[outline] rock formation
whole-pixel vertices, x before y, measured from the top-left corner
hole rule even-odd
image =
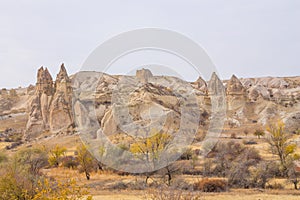
[[[221,80],[214,72],[208,82],[199,77],[195,82],[190,83],[175,77],[163,76],[154,76],[149,69],[138,70],[135,76],[110,75],[98,72],[81,72],[69,77],[63,64],[54,81],[47,68],[42,67],[38,71],[37,81],[36,85],[23,90],[16,89],[17,95],[24,94],[20,99],[11,97],[9,90],[2,89],[0,96],[0,115],[5,119],[10,113],[19,111],[24,113],[23,102],[28,102],[28,119],[25,137],[29,139],[37,138],[44,134],[66,133],[73,130],[74,120],[79,127],[90,127],[91,132],[96,132],[100,127],[105,135],[117,138],[127,131],[136,134],[147,131],[141,128],[146,124],[147,129],[156,127],[160,130],[168,132],[174,132],[180,128],[184,105],[187,112],[193,115],[189,110],[190,105],[192,110],[195,106],[199,107],[201,118],[199,122],[193,122],[188,126],[193,126],[197,123],[202,127],[198,130],[202,136],[210,125],[213,113],[226,108],[226,116],[219,116],[228,121],[224,126],[239,128],[246,126],[262,126],[282,118],[291,132],[299,130],[300,86],[300,77],[276,78],[239,78],[233,75],[230,80]],[[187,99],[193,100],[195,96],[195,101],[187,102]],[[72,103],[72,95],[76,96]],[[94,139],[98,135],[91,135]],[[73,113],[77,117],[73,119]],[[164,123],[160,124],[162,118]]]
[[[71,112],[72,93],[71,82],[69,78],[66,70],[63,64],[62,65],[59,73],[54,83],[53,80],[47,68],[45,69],[42,67],[38,70],[36,88],[35,93],[29,106],[29,118],[27,123],[26,132],[26,139],[29,139],[37,137],[45,131],[49,130],[53,133],[61,131],[66,131],[73,123]]]
[[[142,68],[144,69],[138,70],[136,72],[136,76],[139,82],[143,83],[145,83],[143,84],[148,83],[149,78],[151,78],[153,76],[150,70],[148,69],[146,69]]]
[[[72,115],[71,110],[72,112],[72,91],[71,82],[69,78],[65,68],[63,64],[62,65],[59,73],[57,76],[55,83],[55,93],[53,97],[51,106],[50,107],[50,130],[54,132],[60,131],[61,130],[65,128],[67,128],[73,124]]]
[[[227,108],[230,112],[230,110],[243,109],[244,105],[245,107],[246,97],[246,90],[245,88],[238,78],[234,75],[232,75],[231,79],[227,82],[226,87],[226,91],[227,99],[226,97],[227,104]]]
[[[227,82],[226,91],[227,95],[245,95],[246,90],[245,89],[244,87],[238,78],[234,75],[232,75],[231,79]]]
[[[222,95],[224,94],[224,90],[225,88],[222,82],[215,72],[213,72],[211,76],[211,78],[208,82],[208,92],[209,96],[213,96],[218,95],[216,96]]]
[[[206,81],[203,79],[202,78],[200,75],[197,80],[191,84],[196,88],[196,89],[201,91],[202,92],[204,93],[202,94],[206,94],[208,93],[208,89]]]

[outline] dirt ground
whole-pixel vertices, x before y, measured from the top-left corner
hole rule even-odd
[[[294,195],[284,195],[264,194],[251,194],[253,195],[245,194],[204,194],[201,199],[206,200],[299,200],[300,196]],[[93,199],[98,200],[113,200],[111,199],[118,200],[145,200],[144,196],[143,195],[133,194],[125,194],[127,193],[122,194],[118,193],[120,194],[105,194],[101,195],[93,196]]]

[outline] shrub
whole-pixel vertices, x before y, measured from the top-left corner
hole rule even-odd
[[[243,143],[245,145],[253,145],[257,144],[257,142],[253,140],[244,140]]]
[[[3,162],[7,161],[7,157],[5,153],[0,151],[0,164]]]
[[[77,185],[76,181],[72,179],[68,179],[67,181],[58,181],[52,180],[43,175],[40,170],[47,165],[47,157],[46,153],[42,149],[38,149],[25,149],[20,151],[15,155],[4,165],[0,167],[0,199],[11,200],[55,200],[59,200],[63,199],[66,200],[70,199],[75,200],[81,200],[86,199],[91,200],[91,196],[83,197],[89,194],[88,192],[83,186]]]
[[[196,183],[194,187],[195,190],[199,190],[203,192],[223,192],[227,190],[227,181],[219,179],[211,179],[205,178]]]
[[[71,156],[67,156],[63,158],[62,161],[62,166],[70,169],[76,169],[78,167],[79,163],[77,159],[75,157]]]
[[[180,157],[181,160],[191,160],[193,155],[193,152],[191,148],[190,148],[186,150]]]
[[[77,147],[77,153],[78,151],[77,159],[80,167],[78,169],[80,173],[84,172],[87,180],[90,180],[90,174],[94,169],[95,161],[93,157],[90,153],[85,145],[81,144],[81,145]]]
[[[168,188],[162,187],[158,190],[152,189],[147,191],[143,198],[146,200],[200,200],[204,199],[201,195],[189,192],[185,192],[178,190],[171,190]]]
[[[110,189],[115,190],[124,190],[128,188],[127,184],[122,181],[120,181],[116,183],[111,186]]]
[[[272,184],[270,184],[265,188],[269,189],[282,190],[284,189],[284,186],[281,184],[276,182]]]
[[[181,178],[176,178],[178,179],[175,179],[172,185],[172,188],[179,190],[183,190],[192,191],[193,189],[193,184],[190,183],[185,181],[185,180]]]
[[[257,130],[253,133],[253,135],[258,137],[258,139],[259,139],[266,134],[265,133],[263,130],[259,129]]]
[[[232,133],[230,137],[232,139],[237,139],[237,137],[235,133]]]
[[[62,157],[64,157],[67,150],[65,147],[61,147],[57,145],[51,150],[50,149],[50,154],[48,158],[48,161],[51,166],[58,167],[61,161]]]

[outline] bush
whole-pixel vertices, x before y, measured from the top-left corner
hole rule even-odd
[[[127,184],[122,181],[120,181],[116,183],[111,186],[110,189],[115,190],[124,190],[128,188]]]
[[[230,136],[231,139],[237,139],[237,137],[235,133],[232,133]]]
[[[67,156],[63,158],[62,159],[62,166],[70,169],[76,169],[78,167],[79,163],[77,159],[75,157],[71,156]]]
[[[0,199],[11,200],[38,200],[63,199],[67,200],[70,199],[74,200],[85,199],[91,199],[91,197],[83,198],[84,196],[88,195],[88,192],[83,186],[77,185],[76,181],[72,179],[68,179],[67,181],[56,181],[49,178],[43,175],[41,169],[48,165],[46,152],[41,149],[34,148],[36,149],[30,148],[32,149],[25,149],[18,152],[9,160],[4,165],[0,167]]]
[[[51,166],[58,167],[61,162],[62,158],[64,157],[67,150],[65,147],[61,147],[57,145],[52,149],[50,150],[49,154],[48,161],[50,165]]]
[[[7,161],[7,157],[5,153],[0,151],[0,163]]]
[[[266,134],[265,133],[263,130],[259,129],[257,129],[253,134],[253,135],[258,137],[258,139],[259,139]]]
[[[178,190],[171,190],[168,188],[162,187],[158,190],[152,189],[147,191],[144,196],[144,199],[147,200],[200,200],[204,199],[201,195],[189,192],[185,192]]]
[[[195,184],[194,188],[195,190],[199,190],[203,192],[223,192],[227,190],[227,181],[219,179],[211,179],[205,178]]]
[[[268,189],[283,190],[284,188],[285,187],[281,184],[276,182],[275,183],[268,185],[267,188]]]
[[[252,140],[244,140],[243,143],[245,145],[255,145],[258,143],[256,141]]]
[[[180,178],[177,179],[176,178],[172,184],[172,188],[174,188],[176,190],[183,190],[192,191],[193,189],[193,184],[190,183],[185,181],[184,179]]]

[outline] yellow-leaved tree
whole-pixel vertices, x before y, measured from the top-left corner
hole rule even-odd
[[[61,160],[65,155],[65,154],[67,150],[65,147],[62,147],[58,145],[57,145],[52,149],[50,150],[49,154],[48,161],[50,165],[51,166],[58,167]]]
[[[143,138],[139,139],[135,143],[131,144],[130,148],[130,152],[134,154],[136,157],[146,161],[154,164],[158,161],[159,161],[161,153],[170,145],[170,141],[172,140],[172,136],[170,134],[164,133],[156,133],[154,134],[150,134],[151,136],[147,138]],[[148,180],[150,177],[154,172],[150,173],[149,171],[149,173],[145,173],[146,177],[145,181],[147,185]],[[170,178],[168,179],[171,179],[171,175]]]
[[[267,140],[270,146],[271,150],[274,155],[277,155],[280,161],[280,167],[282,174],[286,177],[294,184],[296,190],[298,188],[297,185],[300,181],[298,177],[299,176],[295,170],[295,162],[293,162],[300,159],[300,155],[296,153],[297,147],[297,145],[291,140],[292,134],[289,133],[285,131],[285,127],[284,122],[280,121],[275,124],[270,125],[267,129],[269,136]]]
[[[150,137],[144,139],[140,139],[135,143],[133,143],[130,147],[130,151],[138,157],[142,158],[146,158],[147,161],[154,161],[158,159],[161,153],[168,145],[171,139],[171,135],[170,134],[162,133],[157,133]]]

